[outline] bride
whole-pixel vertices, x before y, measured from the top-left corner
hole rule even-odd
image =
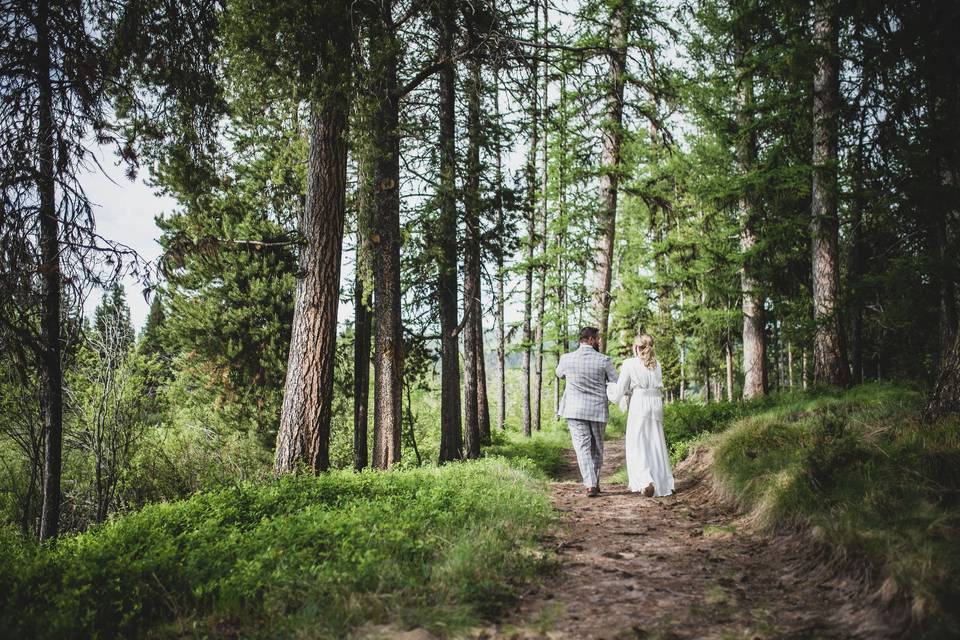
[[[646,497],[671,495],[675,487],[663,430],[662,373],[660,365],[655,356],[652,338],[644,333],[635,337],[632,349],[635,357],[629,358],[623,362],[618,381],[607,385],[607,394],[610,402],[620,402],[621,408],[629,407],[625,443],[628,484],[631,491],[642,492]]]

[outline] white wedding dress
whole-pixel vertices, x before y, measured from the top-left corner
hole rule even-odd
[[[660,363],[656,363],[654,369],[648,369],[638,357],[624,360],[617,382],[607,384],[607,394],[610,402],[619,402],[622,409],[628,407],[628,416],[625,440],[626,462],[629,489],[634,492],[643,491],[652,481],[656,496],[668,496],[674,491],[674,481],[663,429],[662,377]]]

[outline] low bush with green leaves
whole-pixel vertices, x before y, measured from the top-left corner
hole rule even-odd
[[[485,456],[505,458],[514,466],[521,466],[537,477],[543,479],[555,478],[566,464],[566,452],[571,446],[570,435],[564,423],[551,421],[545,424],[542,430],[534,433],[529,438],[516,431],[495,431],[491,434],[492,442],[483,449]]]
[[[675,402],[664,406],[664,435],[670,451],[671,463],[676,464],[685,459],[693,446],[705,440],[710,434],[720,432],[728,428],[737,420],[780,405],[790,404],[801,398],[813,397],[825,391],[818,390],[805,394],[798,392],[774,393],[744,402],[716,402],[704,404],[697,402]]]
[[[291,475],[269,483],[249,483],[176,502],[151,505],[78,535],[68,536],[42,548],[10,531],[2,533],[5,552],[0,558],[1,627],[8,636],[38,638],[89,637],[180,637],[186,630],[212,636],[276,637],[308,630],[311,637],[337,637],[360,624],[377,623],[425,627],[441,631],[462,627],[497,612],[513,601],[519,586],[545,567],[535,539],[553,519],[546,495],[529,474],[495,459],[439,467],[384,473],[335,472],[319,476]]]
[[[711,442],[714,451],[712,473],[716,488],[767,530],[806,531],[838,560],[863,562],[885,581],[881,592],[887,598],[898,597],[910,605],[915,621],[926,621],[919,631],[939,638],[947,630],[960,628],[960,617],[951,603],[960,602],[960,421],[956,417],[929,425],[919,422],[920,393],[893,385],[862,385],[846,393],[830,393],[786,403],[744,419]]]

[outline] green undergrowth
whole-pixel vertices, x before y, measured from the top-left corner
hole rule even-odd
[[[499,460],[482,461],[386,473],[334,472],[320,476],[291,475],[274,482],[199,494],[180,502],[155,504],[78,535],[67,536],[47,547],[24,541],[11,532],[0,533],[4,552],[0,558],[0,636],[27,638],[193,637],[340,637],[363,623],[426,628],[445,634],[497,614],[514,601],[520,586],[548,566],[535,540],[554,518],[544,490],[530,472]]]
[[[960,617],[951,603],[960,602],[960,422],[955,418],[930,425],[919,422],[918,413],[922,398],[917,392],[891,385],[866,385],[845,393],[823,394],[810,398],[799,397],[743,419],[711,441],[714,454],[712,472],[717,488],[767,530],[805,531],[831,551],[837,561],[857,564],[883,580],[881,594],[888,600],[899,598],[909,604],[919,632],[936,638],[960,627]]]
[[[563,422],[545,421],[542,430],[536,431],[528,438],[515,431],[494,431],[491,435],[491,444],[483,448],[484,456],[505,458],[511,465],[520,467],[541,479],[552,479],[557,477],[560,471],[565,465],[565,453],[571,446],[570,435]]]
[[[716,402],[705,404],[694,402],[677,402],[664,406],[664,433],[670,452],[671,463],[675,465],[687,457],[692,447],[706,440],[711,434],[723,431],[739,420],[773,408],[792,404],[803,398],[814,397],[823,390],[805,394],[801,392],[783,392],[770,394],[744,402]]]
[[[803,398],[815,397],[825,391],[818,391],[805,394],[799,392],[770,394],[757,399],[744,402],[728,402],[724,401],[705,404],[693,401],[673,402],[664,406],[664,434],[669,450],[671,463],[675,465],[686,458],[691,449],[698,444],[706,441],[711,434],[720,432],[728,428],[739,419],[779,406],[792,404]],[[624,437],[626,429],[626,413],[613,408],[606,433],[607,439]],[[611,480],[615,482],[627,481],[625,468],[620,468]]]

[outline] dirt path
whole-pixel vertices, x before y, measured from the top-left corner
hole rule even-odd
[[[555,504],[562,514],[561,526],[546,543],[557,549],[561,564],[558,574],[523,598],[517,612],[486,637],[509,638],[747,638],[888,638],[887,625],[875,608],[865,605],[863,596],[852,581],[826,579],[818,574],[812,555],[798,545],[750,534],[745,524],[716,503],[694,470],[677,470],[678,492],[669,498],[645,498],[617,484],[602,485],[603,493],[597,499],[586,499],[578,479],[572,450],[562,480],[552,484]],[[606,442],[605,471],[610,474],[623,465],[623,440]]]

